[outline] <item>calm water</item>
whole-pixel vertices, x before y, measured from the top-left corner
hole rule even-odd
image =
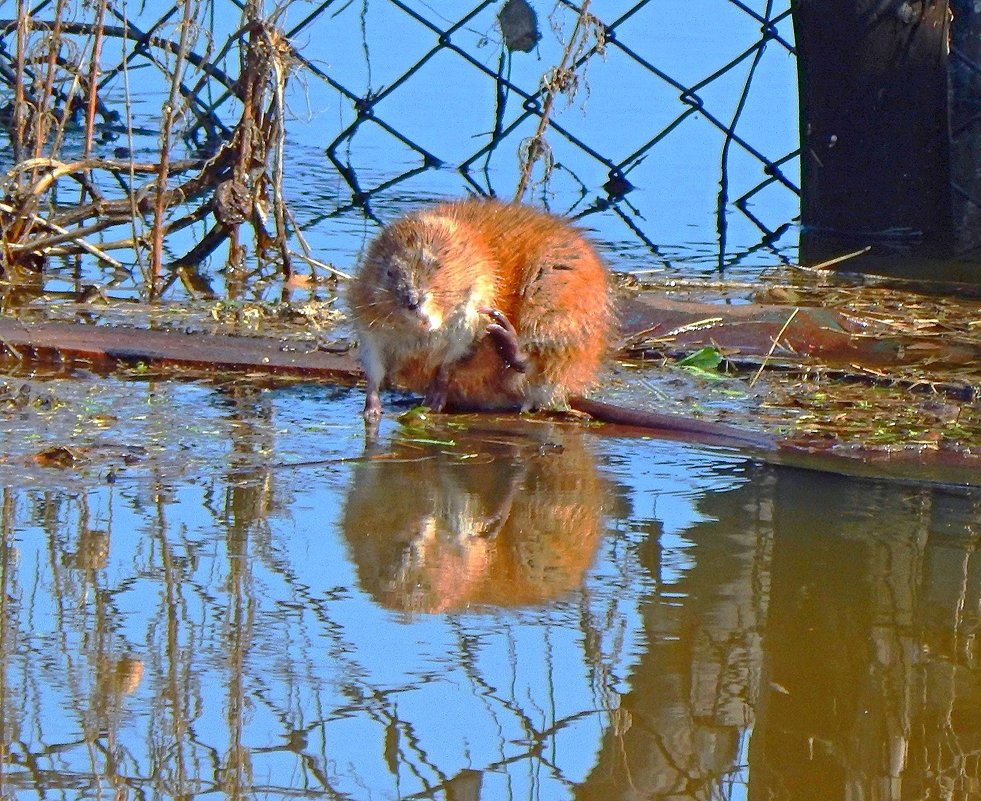
[[[736,454],[644,439],[625,439],[543,422],[517,426],[459,417],[420,431],[389,424],[366,450],[358,414],[360,394],[303,387],[263,390],[129,382],[114,389],[127,405],[198,410],[184,433],[106,474],[101,462],[90,471],[21,466],[21,480],[2,492],[0,675],[4,798],[318,797],[362,799],[608,799],[621,798],[911,799],[976,797],[981,746],[981,669],[977,653],[981,583],[981,494],[857,480],[765,466]],[[123,410],[127,422],[92,435],[92,442],[123,449],[144,446],[154,422]]]

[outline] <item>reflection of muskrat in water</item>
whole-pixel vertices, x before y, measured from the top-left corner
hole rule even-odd
[[[382,414],[379,390],[386,379],[425,395],[427,405],[438,411],[447,405],[472,409],[539,408],[563,406],[570,395],[579,395],[593,383],[608,340],[612,320],[606,270],[594,249],[574,227],[555,217],[532,208],[489,200],[448,202],[405,216],[386,227],[369,247],[348,296],[360,342],[361,356],[368,379],[365,418],[375,421]]]
[[[572,428],[538,426],[533,438],[518,437],[508,424],[461,433],[462,448],[480,447],[487,458],[461,461],[456,453],[442,453],[438,446],[420,456],[418,446],[393,449],[394,459],[367,460],[355,466],[340,523],[362,588],[386,608],[415,613],[430,613],[546,604],[580,590],[603,537],[605,516],[615,501],[612,487],[599,472],[585,432]]]

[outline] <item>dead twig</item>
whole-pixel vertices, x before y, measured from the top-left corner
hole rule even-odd
[[[823,270],[832,266],[857,257],[869,252],[873,247],[867,246],[858,250],[832,258],[814,265],[810,265],[807,269],[818,270]]]
[[[771,346],[768,351],[758,369],[749,383],[750,387],[754,386],[757,381],[766,367],[768,362],[772,357],[780,340],[793,320],[797,315],[799,311],[799,307],[795,307],[773,340]]]
[[[162,260],[164,231],[164,214],[166,207],[165,195],[170,167],[169,163],[172,129],[178,114],[178,106],[186,57],[190,49],[192,25],[195,18],[196,3],[191,0],[183,0],[183,15],[180,25],[179,43],[173,70],[169,97],[162,110],[159,165],[151,240],[152,244],[150,265],[151,275],[150,298],[156,297],[163,266]]]

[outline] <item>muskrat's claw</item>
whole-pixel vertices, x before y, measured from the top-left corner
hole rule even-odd
[[[512,323],[503,312],[494,308],[481,308],[481,312],[489,316],[494,322],[486,328],[487,332],[494,340],[495,346],[507,367],[523,373],[527,371],[529,364],[528,358],[518,342],[517,333]]]
[[[477,311],[492,318],[498,324],[512,333],[516,335],[516,331],[510,321],[504,313],[498,309],[493,307],[480,307]]]

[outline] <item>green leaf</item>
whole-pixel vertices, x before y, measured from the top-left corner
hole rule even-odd
[[[681,367],[689,368],[693,368],[697,370],[710,372],[718,370],[723,358],[719,351],[715,347],[706,346],[680,360],[677,364]]]
[[[397,417],[397,421],[403,426],[412,428],[425,426],[429,421],[429,414],[430,410],[428,407],[419,405],[412,408],[404,412]]]
[[[719,373],[718,369],[723,359],[720,353],[714,347],[704,347],[680,360],[676,366],[704,380],[711,381],[727,381],[727,377]]]

